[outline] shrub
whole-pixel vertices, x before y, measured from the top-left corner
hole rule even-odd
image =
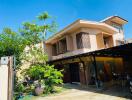
[[[46,93],[50,93],[54,92],[54,86],[58,84],[62,84],[63,83],[62,79],[63,75],[62,75],[61,71],[59,71],[56,69],[55,69],[53,65],[42,65],[44,66],[40,65],[35,65],[31,66],[28,70],[27,68],[25,72],[26,77],[28,75],[32,80],[33,78],[33,81],[37,80],[41,83],[40,84],[45,86],[44,91]],[[43,80],[43,82],[40,82],[40,80]]]
[[[27,74],[31,79],[35,80],[42,79],[44,78],[43,73],[44,75],[44,68],[39,65],[34,65],[30,67],[28,68],[30,69],[27,69],[24,71],[26,76]]]
[[[63,83],[62,79],[63,75],[62,75],[61,71],[59,71],[56,69],[55,69],[53,65],[51,65],[53,66],[48,65],[44,66],[45,71],[44,74],[45,83],[46,89],[45,87],[46,90],[45,91],[46,93],[50,93],[54,92],[54,86],[58,84],[62,84]]]
[[[25,88],[23,84],[22,83],[18,83],[16,87],[15,86],[15,91],[18,92],[24,92]]]

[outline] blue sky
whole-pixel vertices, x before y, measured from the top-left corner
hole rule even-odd
[[[132,0],[0,0],[0,31],[2,31],[2,28],[7,26],[12,28],[13,30],[17,30],[17,28],[19,28],[22,22],[34,20],[36,16],[42,12],[46,11],[50,13],[49,14],[56,17],[56,21],[59,26],[58,29],[59,30],[63,28],[74,21],[78,19],[83,19],[99,21],[109,16],[114,15],[118,15],[128,20],[129,21],[128,24],[125,25],[125,37],[128,38],[132,38]]]

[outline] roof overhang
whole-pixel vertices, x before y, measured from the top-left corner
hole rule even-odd
[[[88,28],[101,29],[103,31],[110,33],[115,33],[119,31],[115,28],[111,26],[101,22],[90,21],[82,20],[78,20],[68,26],[62,30],[55,34],[47,40],[46,41],[45,43],[49,43],[53,41],[55,39],[62,37],[64,34],[71,33],[80,28],[84,28],[82,27]]]
[[[122,18],[118,16],[112,16],[108,17],[100,22],[105,22],[109,20],[111,21],[122,25],[127,23],[128,21],[123,18]]]

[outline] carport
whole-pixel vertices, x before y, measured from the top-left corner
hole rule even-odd
[[[96,63],[96,57],[119,57],[123,58],[124,64],[124,74],[127,72],[125,66],[126,66],[125,64],[127,61],[127,70],[129,70],[130,72],[128,73],[132,74],[130,73],[131,71],[131,69],[129,69],[131,65],[132,65],[131,63],[132,57],[132,43],[130,43],[122,45],[109,48],[98,50],[86,53],[73,56],[68,57],[61,59],[55,60],[49,63],[60,64],[65,64],[65,62],[72,61],[80,60],[79,61],[84,67],[83,69],[84,75],[81,80],[82,80],[82,84],[84,84],[87,82],[83,80],[86,80],[85,71],[85,65],[83,60],[81,59],[84,57],[90,57],[92,63],[94,67],[95,73],[95,78],[97,89],[99,86],[98,80],[97,73],[98,75],[97,67],[98,67]],[[129,68],[128,67],[129,64]]]

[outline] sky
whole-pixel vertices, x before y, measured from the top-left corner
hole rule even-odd
[[[99,21],[105,18],[113,15],[117,15],[129,21],[128,22],[124,27],[125,33],[125,38],[132,38],[132,0],[0,0],[0,33],[4,27],[9,27],[16,31],[21,25],[23,22],[30,21],[34,20],[39,14],[46,11],[52,16],[56,18],[56,22],[58,25],[58,31],[62,29],[71,23],[78,19],[82,19],[95,21]]]

